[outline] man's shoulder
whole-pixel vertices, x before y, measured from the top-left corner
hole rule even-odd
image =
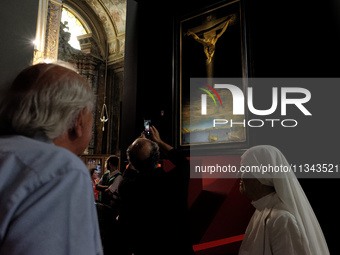
[[[0,178],[1,182],[0,189],[0,193],[5,192],[7,196],[0,197],[0,206],[8,204],[15,205],[20,204],[25,201],[26,197],[33,194],[36,189],[43,194],[49,194],[50,187],[64,187],[74,180],[90,180],[89,172],[83,162],[76,156],[67,150],[56,146],[52,143],[48,143],[24,137],[16,136],[10,137],[0,137]],[[85,181],[81,183],[85,187]]]
[[[103,174],[103,178],[104,176],[105,178],[109,176],[110,172],[111,171],[107,171]]]
[[[75,155],[71,152],[63,148],[57,146],[50,142],[41,141],[34,139],[22,136],[7,136],[5,137],[0,137],[0,156],[4,161],[6,157],[7,158],[12,158],[22,164],[28,166],[32,169],[36,169],[38,170],[43,166],[50,169],[56,168],[60,168],[61,166],[65,166],[65,168],[71,169],[76,167],[80,168],[84,166],[80,158]]]
[[[117,170],[113,172],[113,177],[117,177],[122,175],[123,174],[119,171],[121,170]]]
[[[48,148],[53,150],[54,147],[57,147],[51,142],[50,142],[40,139],[36,139],[24,136],[18,135],[12,135],[8,136],[0,136],[0,140],[1,142],[0,147],[0,151],[5,151],[9,152],[16,151],[26,151],[30,150],[31,151],[42,150],[42,151]]]

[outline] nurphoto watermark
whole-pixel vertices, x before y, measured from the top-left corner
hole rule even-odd
[[[284,172],[293,171],[298,178],[340,178],[339,167],[340,162],[322,162],[318,163],[306,162],[302,164],[293,162],[290,166],[271,165],[251,166],[240,166],[236,164],[222,164],[206,158],[200,160],[200,155],[211,155],[211,148],[218,150],[218,145],[228,144],[230,149],[235,145],[248,142],[252,130],[264,130],[264,135],[285,136],[289,133],[294,135],[295,130],[310,130],[317,121],[323,121],[312,117],[315,110],[315,103],[318,99],[318,94],[313,95],[313,88],[327,87],[340,84],[340,79],[280,78],[191,78],[190,83],[190,108],[188,112],[184,112],[182,116],[191,116],[183,119],[182,124],[183,135],[182,140],[191,145],[190,152],[190,158],[198,160],[192,160],[191,167],[191,178],[198,178],[234,178],[241,172],[256,172],[264,174],[271,172]],[[294,148],[294,141],[291,140],[292,151]],[[223,155],[222,151],[218,153],[219,155]],[[328,121],[324,125],[332,123]],[[252,143],[247,143],[250,147]]]

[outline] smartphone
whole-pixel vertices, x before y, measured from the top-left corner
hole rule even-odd
[[[144,120],[144,131],[146,136],[150,136],[150,130],[151,124],[151,120]]]

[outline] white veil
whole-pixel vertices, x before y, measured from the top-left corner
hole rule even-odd
[[[288,209],[296,218],[304,243],[307,253],[315,255],[325,255],[330,254],[322,231],[317,219],[303,190],[285,157],[278,149],[272,146],[264,145],[249,148],[241,157],[241,161],[244,166],[257,166],[259,170],[262,166],[270,167],[276,167],[282,171],[271,173],[267,172],[252,173],[262,184],[274,187],[278,196]],[[286,173],[283,171],[289,169]]]

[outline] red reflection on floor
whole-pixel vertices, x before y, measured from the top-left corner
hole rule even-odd
[[[207,249],[211,248],[228,244],[240,241],[242,241],[244,237],[244,234],[240,235],[227,238],[217,240],[200,244],[194,245],[193,244],[193,248],[195,252],[198,251]]]

